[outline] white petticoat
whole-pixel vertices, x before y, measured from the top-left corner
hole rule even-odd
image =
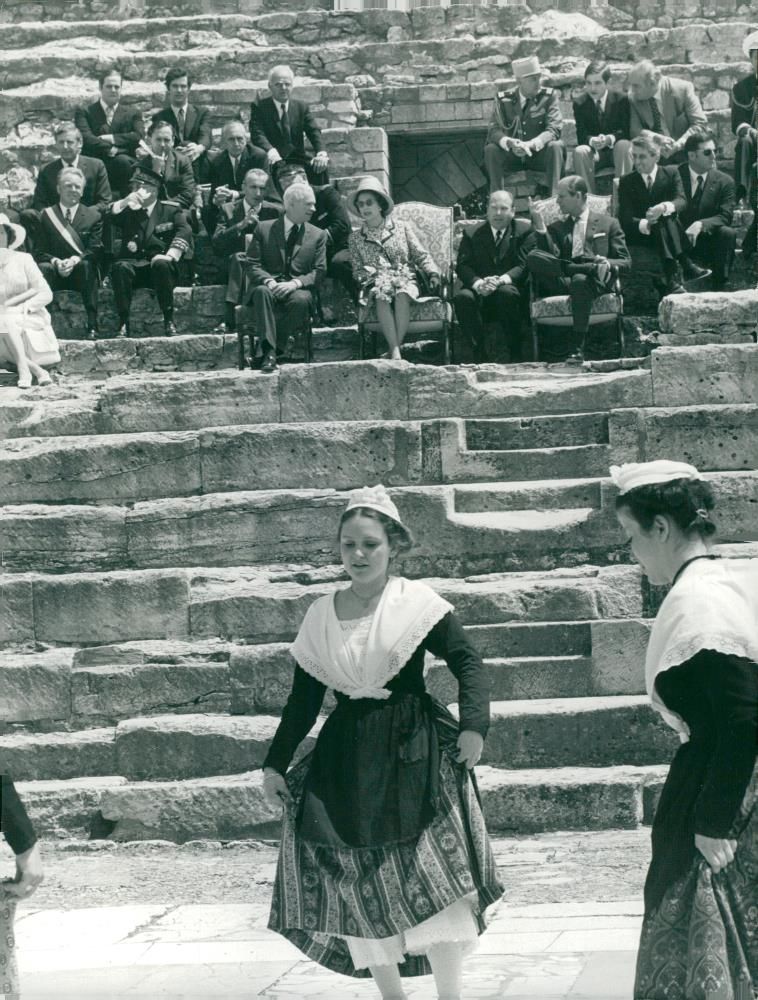
[[[465,955],[476,949],[478,938],[478,929],[473,913],[477,895],[473,893],[462,898],[431,917],[401,934],[379,939],[373,939],[345,936],[355,969],[400,964],[406,955],[417,955],[426,953],[431,946],[438,944],[459,943]]]

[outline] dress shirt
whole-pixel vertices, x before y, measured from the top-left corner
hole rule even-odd
[[[572,258],[580,257],[584,255],[584,247],[589,211],[586,206],[574,222],[572,241]]]
[[[654,186],[655,180],[657,176],[658,168],[657,163],[648,175],[641,174],[644,183],[650,190]],[[650,224],[647,219],[641,219],[638,225],[639,231],[644,235],[650,235]],[[660,204],[664,206],[663,216],[667,216],[675,214],[676,209],[672,202],[664,202]],[[648,177],[650,180],[648,184]]]
[[[288,216],[284,215],[283,219],[284,223],[284,230],[285,242],[289,235],[292,228],[295,224],[290,220]],[[295,278],[288,279],[295,283],[298,288],[302,288],[302,283],[299,278],[293,277]],[[274,284],[278,283],[277,279],[271,278],[264,283],[269,287]],[[279,106],[279,102],[275,102],[278,108]]]
[[[279,119],[281,119],[282,115],[286,113],[288,109],[288,102],[282,103],[278,101],[274,101],[278,111]]]
[[[59,208],[63,215],[64,219],[68,222],[72,223],[76,216],[76,213],[78,209],[78,205],[73,206],[69,208],[65,207],[59,203]]]
[[[690,166],[689,169],[691,180],[691,187],[693,196],[695,195],[697,187],[698,178],[702,177],[702,187],[704,187],[707,177],[707,171],[700,173],[695,173]]]
[[[112,107],[109,107],[101,98],[100,103],[102,108],[105,114],[107,123],[111,124],[116,112],[118,107],[118,103]]]
[[[186,126],[186,121],[188,105],[186,102],[185,104],[179,107],[174,107],[172,104],[171,108],[177,121],[180,126],[180,131],[179,138],[184,141],[184,129]],[[180,121],[180,113],[183,115],[182,119]]]
[[[76,168],[79,169],[79,159],[80,153],[75,158],[71,163],[67,163],[62,157],[59,157],[62,165],[62,169]]]

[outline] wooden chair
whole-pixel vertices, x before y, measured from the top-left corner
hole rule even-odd
[[[408,333],[441,333],[444,364],[453,362],[452,332],[453,239],[454,231],[452,208],[435,206],[421,202],[411,201],[397,204],[393,211],[393,217],[412,226],[425,249],[431,254],[440,272],[441,278],[440,296],[423,297],[424,301],[412,302]],[[358,307],[359,358],[363,359],[365,355],[365,337],[368,332],[372,335],[372,353],[376,355],[377,333],[381,332],[374,301],[362,293]]]
[[[567,328],[573,325],[570,297],[566,295],[538,297],[534,275],[530,277],[529,289],[530,293],[529,310],[532,329],[533,350],[534,360],[539,360],[539,327]],[[625,349],[623,318],[624,312],[623,297],[618,272],[614,268],[614,281],[611,291],[596,298],[592,305],[590,325],[614,324],[619,345],[620,356],[624,357]],[[547,225],[557,221],[561,215],[555,198],[549,198],[535,203],[540,209]],[[611,213],[611,196],[592,195],[588,196],[588,207],[592,210]]]

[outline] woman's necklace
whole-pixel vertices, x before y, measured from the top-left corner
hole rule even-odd
[[[362,597],[356,592],[351,584],[349,590],[354,599],[364,608],[368,608],[371,603],[380,596],[384,588],[366,598]]]
[[[697,560],[704,559],[714,560],[720,558],[720,556],[714,553],[705,553],[703,554],[696,555],[686,560],[679,568],[674,576],[671,584],[672,588],[684,571],[690,564]]]

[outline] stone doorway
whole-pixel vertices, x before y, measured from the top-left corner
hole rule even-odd
[[[482,170],[485,130],[441,133],[389,133],[389,146],[393,197],[397,202],[417,200],[436,205],[449,206],[468,199],[481,189],[486,189],[486,178]]]

